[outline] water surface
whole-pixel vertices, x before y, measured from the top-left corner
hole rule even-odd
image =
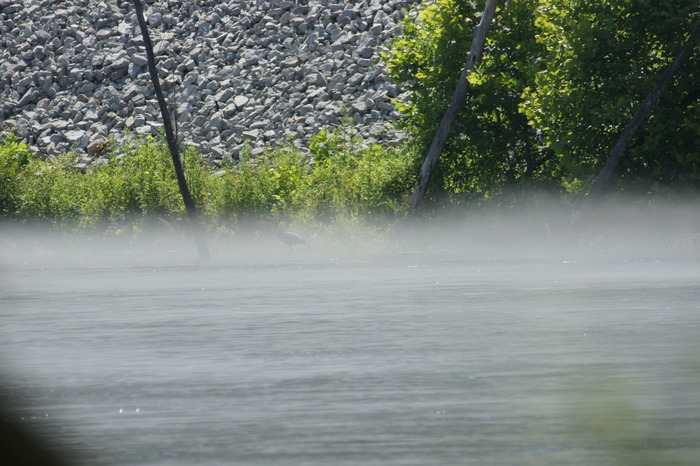
[[[610,255],[587,252],[505,257],[487,250],[392,251],[380,254],[316,252],[307,244],[288,256],[284,248],[273,248],[262,255],[216,251],[210,264],[196,264],[187,254],[134,251],[94,254],[5,251],[0,272],[0,356],[16,418],[42,431],[61,448],[97,464],[141,465],[238,464],[264,465],[645,464],[693,464],[700,455],[700,381],[698,337],[700,326],[700,266],[695,253],[671,250]]]

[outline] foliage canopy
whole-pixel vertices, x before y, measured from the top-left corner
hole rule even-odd
[[[682,46],[699,19],[697,1],[606,0],[598,3],[573,0],[510,0],[500,8],[489,35],[482,63],[470,79],[471,88],[452,134],[433,187],[433,194],[443,194],[457,203],[467,195],[490,198],[513,187],[564,188],[576,194],[587,187],[604,162],[624,126]],[[411,99],[396,104],[406,117],[403,124],[423,149],[429,145],[451,96],[468,53],[477,16],[485,2],[439,0],[423,3],[403,20],[403,34],[396,39],[389,54],[385,56],[391,76],[411,90]],[[700,60],[697,53],[683,68],[629,148],[620,174],[624,185],[647,190],[666,189],[686,183],[698,188],[699,99]]]

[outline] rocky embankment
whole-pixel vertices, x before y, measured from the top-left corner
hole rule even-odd
[[[198,146],[203,156],[218,161],[230,153],[234,158],[245,143],[258,150],[292,141],[303,146],[320,129],[336,124],[343,115],[353,116],[364,138],[388,145],[396,144],[402,136],[391,129],[391,122],[398,117],[390,101],[402,91],[388,78],[381,57],[405,12],[417,0],[257,0],[144,0],[144,7],[166,98],[176,113],[180,137],[187,143]],[[3,129],[14,131],[40,154],[50,155],[76,148],[85,151],[86,165],[99,155],[109,137],[121,141],[130,134],[155,134],[162,123],[147,69],[145,51],[131,1],[111,1],[83,0],[0,0],[0,117]]]

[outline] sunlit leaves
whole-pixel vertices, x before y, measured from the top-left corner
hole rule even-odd
[[[547,53],[543,58],[546,68],[537,73],[533,82],[524,90],[522,106],[532,124],[544,132],[548,145],[556,151],[568,176],[567,187],[577,178],[590,182],[605,161],[622,130],[684,43],[693,25],[691,19],[699,10],[698,1],[680,0],[661,2],[645,0],[613,0],[598,2],[585,2],[573,0],[540,0],[537,17],[538,41],[546,47]],[[655,182],[663,178],[662,186],[682,181],[695,169],[683,161],[687,153],[697,153],[689,129],[697,119],[688,105],[698,100],[697,84],[700,71],[697,58],[688,63],[681,71],[681,75],[667,91],[655,108],[651,120],[642,126],[623,159],[622,181],[641,186],[660,186]]]
[[[486,197],[498,194],[504,186],[545,182],[556,178],[556,169],[550,161],[548,151],[538,142],[536,133],[519,107],[522,92],[541,65],[538,60],[542,47],[537,43],[534,30],[536,0],[509,2],[508,8],[498,10],[495,21],[490,30],[481,64],[468,78],[471,87],[464,106],[453,129],[433,184],[432,193],[445,193],[453,202],[459,202],[461,198]],[[404,124],[424,148],[430,143],[454,90],[467,58],[472,38],[472,31],[485,2],[436,1],[420,9],[403,22],[404,33],[395,44],[388,59],[389,70],[397,81],[405,84],[413,93],[410,101],[396,106],[406,117]]]
[[[608,156],[619,135],[663,71],[679,51],[700,16],[697,0],[611,0],[591,2],[579,0],[523,0],[504,3],[489,34],[482,64],[469,78],[471,89],[448,144],[433,191],[492,194],[505,185],[549,180],[577,193],[591,181]],[[484,4],[436,0],[410,14],[403,24],[404,33],[395,43],[387,60],[392,76],[413,91],[410,101],[397,103],[397,109],[405,115],[404,125],[424,147],[430,143],[456,84],[470,44],[474,19]],[[700,178],[697,168],[697,141],[700,62],[697,51],[654,109],[652,120],[641,128],[623,160],[622,182],[661,186]]]

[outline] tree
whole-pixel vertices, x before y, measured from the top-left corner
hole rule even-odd
[[[429,149],[428,154],[422,166],[412,195],[409,200],[410,208],[415,210],[424,197],[431,176],[436,167],[463,102],[469,87],[468,76],[475,68],[480,57],[486,40],[486,36],[495,12],[497,0],[489,0],[483,12],[481,21],[477,27],[468,59],[460,76],[458,84],[434,137]]]
[[[538,42],[547,49],[543,57],[546,67],[537,73],[532,84],[524,93],[523,109],[533,126],[541,130],[549,147],[555,152],[565,173],[564,184],[574,193],[584,193],[602,167],[621,133],[661,75],[681,49],[698,22],[698,0],[670,0],[663,2],[647,0],[611,0],[595,2],[583,2],[575,0],[542,0],[537,13]],[[700,186],[700,162],[697,152],[700,142],[700,80],[700,60],[696,53],[676,76],[653,110],[649,119],[629,142],[626,154],[616,171],[623,189],[635,188],[650,191],[683,185]]]
[[[470,91],[466,98],[463,111],[459,113],[430,189],[433,197],[446,197],[454,203],[469,198],[493,197],[512,185],[546,186],[556,188],[557,168],[551,151],[543,145],[540,136],[520,109],[522,93],[538,70],[544,68],[538,57],[546,51],[535,39],[535,16],[537,0],[524,0],[517,2],[507,2],[507,8],[499,10],[488,37],[482,62],[469,77]],[[402,24],[403,34],[396,39],[386,59],[391,76],[411,91],[410,101],[395,103],[406,118],[401,123],[420,147],[427,149],[449,102],[452,90],[456,87],[461,65],[466,61],[477,11],[484,2],[478,4],[449,0],[439,0],[411,12]]]
[[[602,169],[596,177],[589,191],[586,195],[579,210],[570,223],[565,235],[574,230],[586,217],[593,206],[607,189],[622,159],[622,155],[639,127],[647,118],[656,102],[668,86],[673,77],[688,59],[700,38],[700,24],[698,24],[681,51],[668,68],[662,74],[654,88],[644,100],[632,119],[625,128]]]
[[[209,252],[201,232],[197,211],[185,178],[184,172],[179,153],[179,148],[167,106],[160,84],[152,45],[143,13],[143,9],[140,0],[133,0],[137,18],[144,41],[147,55],[148,68],[155,91],[163,120],[168,147],[171,155],[179,187],[190,221],[190,226],[202,261],[208,261],[210,257]]]
[[[506,2],[498,12],[486,45],[482,62],[469,79],[472,88],[456,121],[428,195],[456,201],[495,197],[515,186],[515,192],[526,187],[578,194],[585,193],[605,162],[622,131],[690,35],[700,18],[698,0],[606,0],[589,3],[578,0],[523,0]],[[411,12],[403,22],[403,34],[396,39],[386,59],[391,76],[411,91],[410,99],[395,104],[405,117],[402,123],[418,145],[427,148],[456,85],[459,67],[465,62],[476,12],[485,3],[435,0]],[[631,141],[617,172],[622,190],[639,189],[648,192],[673,189],[700,189],[700,85],[700,58],[697,53],[689,58]]]
[[[639,127],[649,115],[655,103],[666,89],[674,76],[691,55],[697,43],[700,39],[700,24],[698,24],[683,48],[671,64],[662,74],[654,88],[641,104],[639,108],[632,119],[625,128],[603,168],[598,174],[588,194],[589,200],[597,196],[606,189],[606,185],[608,184],[621,160],[623,153],[636,131]]]

